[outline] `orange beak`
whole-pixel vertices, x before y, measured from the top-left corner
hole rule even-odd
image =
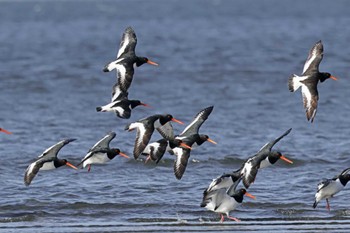
[[[12,134],[12,133],[4,129],[0,128],[0,131],[5,133],[8,134]]]
[[[171,121],[181,124],[185,124],[184,123],[174,118],[173,117]]]
[[[160,65],[150,60],[148,60],[147,63],[151,65],[157,66]]]
[[[337,78],[333,76],[330,76],[331,79],[336,80],[337,80]]]
[[[121,152],[119,152],[119,155],[129,159],[130,157],[125,154]]]
[[[78,170],[78,168],[71,164],[72,163],[66,162],[66,165],[74,169]]]
[[[184,143],[180,143],[180,147],[181,146],[188,149],[192,150],[192,147],[191,147]]]
[[[139,104],[146,107],[152,107],[150,105],[143,103]]]
[[[208,138],[207,141],[212,143],[216,145],[218,143],[212,140],[213,139]]]
[[[251,194],[247,192],[246,191],[245,195],[253,199],[256,199],[256,197]]]
[[[283,160],[284,160],[284,161],[289,163],[292,164],[293,164],[293,161],[292,161],[288,159],[284,156],[283,155],[279,158]]]

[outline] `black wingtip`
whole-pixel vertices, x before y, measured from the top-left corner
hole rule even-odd
[[[315,201],[313,205],[314,210],[316,208],[318,203]]]
[[[130,124],[127,124],[124,129],[125,130],[129,130]]]
[[[294,92],[295,91],[294,88],[293,83],[294,75],[291,75],[288,79],[288,87],[290,92]]]
[[[102,111],[102,107],[96,107],[96,111],[98,112]]]
[[[65,144],[67,144],[71,142],[78,140],[74,138],[70,138],[65,140]]]

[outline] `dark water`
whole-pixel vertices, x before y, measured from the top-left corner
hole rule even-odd
[[[323,201],[315,211],[312,207],[317,183],[324,177],[332,177],[350,165],[349,90],[350,60],[349,1],[297,1],[291,2],[274,0],[262,1],[136,1],[0,1],[0,77],[0,127],[13,131],[12,135],[1,134],[0,232],[166,232],[269,232],[347,232],[350,226],[349,191],[345,189],[331,201],[332,212],[327,212]],[[49,172],[40,172],[29,188],[23,185],[23,175],[28,164],[48,147],[65,138],[79,139],[63,148],[59,155],[77,164],[93,144],[111,130],[118,134],[112,145],[131,155],[135,134],[123,131],[125,124],[154,113],[170,113],[187,124],[199,110],[211,105],[216,108],[200,130],[218,142],[217,146],[207,143],[192,152],[188,168],[182,180],[177,182],[173,174],[173,158],[169,155],[157,166],[130,159],[118,158],[103,166],[93,166],[91,173],[64,168]],[[203,190],[215,176],[238,168],[243,161],[269,141],[291,127],[293,132],[274,146],[295,162],[291,166],[279,161],[276,166],[261,171],[249,191],[256,196],[256,200],[245,200],[243,205],[230,214],[241,219],[240,223],[228,221],[220,225],[218,215],[199,207]],[[115,73],[102,73],[103,65],[115,58],[122,32],[130,24],[138,35],[137,54],[146,56],[159,63],[159,67],[145,65],[136,70],[129,97],[141,100],[154,108],[136,108],[130,120],[116,119],[112,113],[97,113],[94,108],[110,101],[111,88],[115,81]],[[291,73],[300,74],[309,48],[321,38],[326,52],[320,69],[332,73],[339,81],[328,80],[319,87],[320,96],[318,113],[314,124],[307,123],[299,93],[289,93],[286,81]],[[184,126],[175,125],[176,132],[180,132]],[[160,138],[156,133],[153,139]]]

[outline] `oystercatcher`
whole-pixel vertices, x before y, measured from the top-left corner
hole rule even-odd
[[[306,110],[306,115],[309,122],[310,119],[312,123],[316,115],[318,102],[319,97],[317,87],[319,81],[323,83],[326,79],[330,78],[337,81],[337,78],[326,72],[319,72],[319,65],[323,57],[323,45],[321,41],[319,41],[310,49],[309,54],[304,66],[303,72],[301,76],[298,76],[294,74],[289,78],[288,82],[289,90],[292,92],[296,91],[300,86],[302,94],[304,107]]]
[[[240,220],[234,217],[231,217],[229,214],[231,211],[236,209],[243,201],[243,197],[244,195],[249,197],[253,199],[256,197],[249,193],[244,189],[235,190],[233,189],[228,191],[224,188],[221,189],[219,189],[208,192],[205,190],[203,194],[203,198],[202,202],[200,206],[206,208],[206,209],[220,214],[221,218],[220,222],[224,222],[224,214],[226,214],[227,218],[239,222]]]
[[[330,212],[330,208],[329,199],[342,190],[343,190],[346,185],[350,179],[350,174],[347,173],[350,171],[350,168],[346,168],[346,169],[342,171],[339,175],[336,176],[331,179],[323,179],[318,185],[317,191],[315,195],[315,201],[312,208],[316,208],[318,204],[322,199],[326,199],[327,204],[326,207]]]
[[[119,78],[118,82],[121,89],[126,92],[130,86],[133,78],[134,71],[134,67],[138,67],[145,63],[157,66],[158,64],[152,61],[145,57],[140,57],[136,56],[135,52],[135,48],[137,43],[137,39],[136,35],[134,31],[131,27],[128,27],[123,34],[116,60],[107,64],[102,71],[107,72],[117,69],[117,73]]]
[[[291,132],[292,129],[288,129],[284,134],[272,141],[264,145],[254,156],[250,158],[245,162],[243,164],[241,168],[242,180],[244,186],[248,189],[251,183],[253,183],[256,177],[259,168],[264,168],[271,165],[275,163],[280,159],[292,164],[293,162],[285,157],[280,152],[276,151],[272,151],[272,147],[280,140]]]
[[[115,132],[110,132],[100,140],[89,150],[87,154],[83,159],[77,166],[80,166],[82,163],[84,168],[88,165],[88,172],[90,172],[91,168],[91,164],[102,164],[107,162],[111,160],[116,156],[118,155],[122,156],[126,158],[130,158],[125,154],[123,153],[117,148],[110,148],[110,142],[115,138],[116,134]]]
[[[29,186],[36,175],[39,171],[40,170],[50,170],[58,168],[64,165],[70,166],[71,167],[75,169],[77,169],[75,166],[70,163],[65,159],[59,159],[58,160],[57,155],[61,148],[71,142],[77,140],[75,139],[67,139],[61,141],[47,149],[39,156],[37,160],[29,165],[25,172],[24,178],[24,182],[26,186]]]

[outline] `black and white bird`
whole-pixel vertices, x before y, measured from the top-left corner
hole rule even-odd
[[[99,112],[113,112],[119,117],[125,119],[129,119],[131,115],[131,111],[136,107],[141,105],[142,106],[148,107],[150,106],[144,103],[143,103],[139,100],[129,100],[128,97],[128,92],[121,89],[120,80],[119,78],[118,81],[113,87],[112,90],[112,95],[111,102],[103,106],[96,107],[96,111]]]
[[[150,106],[144,103],[143,103],[139,100],[129,100],[126,95],[126,97],[121,98],[107,104],[103,106],[96,107],[96,111],[99,112],[113,112],[119,117],[125,119],[129,119],[131,116],[131,111],[136,107],[141,105],[142,106],[148,107]]]
[[[312,208],[316,208],[318,204],[322,199],[326,199],[327,204],[326,207],[330,212],[330,208],[329,199],[342,190],[343,190],[346,185],[350,179],[350,173],[349,175],[350,168],[346,168],[346,169],[342,171],[339,175],[336,176],[331,179],[323,179],[318,185],[317,191],[315,195],[315,201]]]
[[[114,132],[110,132],[106,135],[100,140],[89,150],[87,154],[77,166],[79,166],[82,164],[84,168],[88,165],[88,172],[90,172],[91,168],[91,164],[102,164],[108,162],[113,159],[118,155],[122,156],[126,158],[130,158],[125,154],[123,153],[117,148],[110,148],[110,142],[116,137],[116,133]]]
[[[65,159],[58,159],[57,155],[61,148],[71,142],[77,140],[75,139],[67,139],[61,141],[47,149],[39,156],[37,160],[29,165],[25,172],[24,178],[24,182],[26,186],[29,186],[36,175],[39,171],[40,170],[50,170],[58,168],[64,165],[70,166],[71,167],[75,169],[77,169],[75,166],[70,163]]]
[[[317,86],[319,81],[322,82],[329,78],[337,81],[337,78],[326,72],[319,72],[319,65],[322,60],[323,56],[323,45],[321,41],[319,41],[310,49],[308,57],[305,63],[302,75],[300,76],[294,74],[289,78],[288,83],[289,89],[292,93],[297,90],[301,87],[301,91],[303,99],[304,108],[306,109],[306,113],[307,119],[313,121],[316,115],[319,96]]]
[[[293,163],[292,161],[288,159],[279,152],[277,151],[272,151],[272,147],[279,141],[284,137],[290,133],[292,129],[291,128],[288,130],[283,134],[279,137],[272,141],[265,144],[255,155],[244,162],[241,168],[242,180],[242,181],[244,185],[247,189],[249,188],[250,184],[254,182],[258,171],[258,169],[267,167],[268,166],[275,164],[279,159],[281,159],[291,164]]]
[[[127,92],[131,84],[133,78],[134,72],[134,67],[138,67],[145,63],[157,66],[158,64],[152,61],[145,57],[140,57],[136,56],[135,52],[135,48],[137,43],[137,39],[136,35],[134,31],[131,27],[128,27],[123,34],[116,60],[107,64],[102,71],[107,72],[117,69],[118,78],[118,84],[123,92]]]
[[[139,120],[135,122],[128,124],[125,128],[125,130],[131,131],[137,129],[137,133],[133,152],[134,156],[136,160],[139,156],[145,149],[148,144],[155,129],[159,129],[161,127],[166,127],[165,124],[170,121],[176,122],[177,123],[182,124],[184,123],[180,121],[173,117],[172,115],[168,114],[160,115],[162,114],[157,114]]]
[[[150,143],[148,144],[142,153],[142,155],[148,156],[146,157],[145,163],[149,161],[150,160],[155,161],[158,165],[158,163],[162,158],[164,155],[166,151],[170,151],[174,148],[177,147],[181,147],[186,148],[191,150],[192,148],[178,139],[172,139],[174,140],[166,139],[162,138],[162,139],[155,141],[157,142]]]
[[[2,132],[6,134],[12,134],[12,133],[2,128],[0,128],[0,132]]]
[[[172,140],[176,139],[180,140],[187,145],[193,148],[202,144],[207,141],[216,144],[216,142],[209,138],[208,135],[203,134],[199,134],[199,129],[206,120],[213,110],[213,105],[202,110],[198,113],[196,115],[192,121],[183,131],[180,135],[175,136],[173,128],[170,122],[167,123],[168,127],[163,127],[158,130],[164,138]],[[174,171],[175,177],[179,180],[181,179],[186,169],[191,150],[187,148],[181,147],[174,147],[171,151],[176,157],[174,164]]]
[[[203,198],[202,202],[200,206],[206,208],[206,209],[220,214],[221,218],[220,222],[224,222],[224,213],[230,219],[239,222],[240,220],[236,218],[229,215],[231,211],[235,210],[243,201],[244,195],[249,197],[255,200],[255,197],[244,189],[235,190],[234,188],[227,190],[226,188],[223,188],[210,191],[205,190],[203,194]]]

